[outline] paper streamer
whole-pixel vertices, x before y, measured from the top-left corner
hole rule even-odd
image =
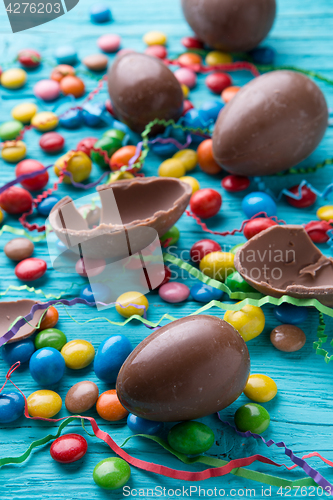
[[[282,66],[266,65],[262,65],[256,64],[256,68],[261,72],[266,72],[280,70],[289,70],[299,72],[317,79],[329,84],[329,85],[333,85],[333,80],[326,77],[318,73],[311,70],[307,70],[300,68],[292,66]]]
[[[35,243],[38,243],[45,240],[47,236],[50,231],[48,228],[45,233],[39,236],[34,237],[29,234],[28,232],[23,229],[14,228],[14,227],[7,225],[5,225],[1,228],[0,233],[0,237],[3,233],[7,232],[13,234],[17,236],[23,236],[27,238],[31,241]]]
[[[320,311],[319,314],[319,325],[317,329],[317,333],[318,341],[313,342],[313,347],[315,350],[317,355],[320,355],[324,357],[326,363],[328,363],[333,360],[333,355],[329,355],[328,351],[323,348],[323,343],[324,345],[327,341],[328,337],[325,333],[326,326],[324,320],[323,315]],[[333,348],[333,338],[330,343],[330,344]]]
[[[267,186],[265,182],[262,177],[255,177],[254,180],[257,184],[260,190],[265,192],[271,196],[271,197],[279,202],[284,195],[289,197],[295,200],[300,200],[302,197],[302,192],[301,194],[302,187],[306,186],[314,193],[319,197],[326,199],[332,192],[333,190],[333,183],[331,183],[326,187],[324,191],[319,191],[315,188],[306,180],[302,180],[298,187],[298,190],[296,194],[292,192],[285,188],[281,190],[279,194],[275,195],[273,191],[269,188]]]
[[[179,63],[179,59],[171,60],[165,59],[164,62],[170,65],[175,65],[191,69],[197,73],[207,73],[215,71],[223,71],[230,72],[242,70],[246,70],[251,72],[254,77],[261,76],[256,66],[250,62],[244,61],[240,61],[226,64],[222,64],[207,66],[198,63],[198,64],[185,65],[180,62]]]

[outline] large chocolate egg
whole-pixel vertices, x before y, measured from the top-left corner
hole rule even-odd
[[[178,81],[166,65],[159,58],[133,52],[121,56],[116,59],[108,74],[108,88],[115,114],[134,131],[140,133],[144,130],[147,124],[157,118],[167,120],[172,119],[176,121],[180,118],[183,108],[183,93]]]
[[[249,353],[245,342],[236,330],[224,320],[213,316],[201,315],[182,318],[158,329],[141,342],[128,357],[119,372],[116,386],[118,398],[124,407],[137,416],[154,421],[177,421],[197,419],[225,408],[238,398],[243,390],[248,378],[250,367]]]
[[[285,170],[294,166],[310,155],[318,145],[324,135],[328,122],[328,110],[324,95],[316,84],[307,77],[300,73],[291,71],[274,71],[256,78],[242,88],[220,113],[215,128],[213,136],[213,151],[216,161],[224,168],[232,174],[251,176],[269,175]]]
[[[182,0],[182,6],[185,17],[187,21],[198,37],[209,46],[223,51],[232,52],[237,52],[248,51],[254,48],[266,37],[272,26],[274,21],[276,10],[276,4],[275,0]]]

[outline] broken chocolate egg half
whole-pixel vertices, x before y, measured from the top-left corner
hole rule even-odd
[[[22,300],[6,302],[0,302],[0,316],[1,320],[0,327],[0,337],[3,337],[9,330],[16,319],[27,316],[31,311],[32,307],[38,302],[31,300]],[[38,309],[34,314],[32,320],[31,320],[19,329],[19,331],[11,338],[7,341],[8,343],[20,341],[31,336],[35,332],[40,320],[45,313],[45,309]]]
[[[300,299],[316,299],[323,304],[329,307],[333,307],[333,259],[324,256],[313,243],[303,227],[296,225],[286,225],[284,226],[273,226],[254,236],[241,247],[236,254],[234,264],[237,270],[249,284],[263,294],[278,298],[284,295]]]

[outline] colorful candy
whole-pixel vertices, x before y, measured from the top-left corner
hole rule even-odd
[[[161,163],[158,169],[158,175],[162,177],[174,177],[179,178],[184,176],[186,172],[186,169],[183,162],[179,159],[175,158],[170,158]]]
[[[322,207],[317,210],[317,214],[318,218],[322,220],[327,221],[333,220],[333,206],[329,205],[327,205]]]
[[[10,423],[15,421],[23,415],[25,404],[24,398],[20,393],[15,391],[13,391],[6,393],[0,393],[0,424]]]
[[[89,137],[82,139],[77,145],[76,150],[84,152],[89,158],[91,155],[92,150],[95,144],[98,140],[97,138]]]
[[[24,124],[29,124],[34,115],[36,114],[38,110],[37,106],[33,103],[25,103],[19,104],[12,109],[11,113],[14,120],[17,120]]]
[[[87,285],[81,289],[80,293],[80,297],[85,300],[92,303],[98,302],[106,304],[110,302],[111,291],[109,287],[102,283],[93,283],[93,289],[91,285]]]
[[[257,47],[253,49],[248,53],[253,60],[255,64],[269,65],[273,64],[275,56],[275,52],[272,48],[268,47]]]
[[[246,280],[236,271],[227,276],[225,283],[232,292],[254,293],[258,293],[246,282]]]
[[[65,362],[63,357],[58,350],[51,347],[46,347],[36,351],[30,358],[29,367],[31,375],[37,383],[43,386],[48,386],[56,384],[60,381],[64,374],[65,370]]]
[[[135,157],[136,153],[136,147],[134,146],[124,146],[119,149],[111,156],[110,163],[111,170],[115,171],[119,170],[122,166],[127,166],[132,158]],[[132,169],[134,170],[129,169],[128,172],[133,173],[133,171],[137,171],[137,169]]]
[[[39,144],[41,148],[44,151],[49,154],[57,153],[63,149],[65,143],[65,139],[59,133],[55,132],[50,132],[43,134],[43,135],[40,139]]]
[[[204,284],[196,284],[191,287],[191,294],[192,298],[198,302],[207,303],[213,300],[221,300],[221,299],[223,295],[223,291],[220,290]]]
[[[163,423],[159,422],[150,421],[137,416],[129,412],[127,419],[127,424],[131,431],[137,434],[142,434],[155,435],[161,432],[163,428]]]
[[[96,3],[90,7],[90,17],[91,21],[98,24],[105,23],[111,20],[112,16],[111,17],[111,12],[107,4],[100,3]]]
[[[193,89],[196,85],[197,81],[197,77],[195,72],[192,70],[188,68],[178,68],[174,73],[175,77],[176,77],[180,84],[185,85],[190,89]]]
[[[221,207],[222,203],[222,198],[220,194],[215,190],[209,188],[205,188],[198,191],[192,195],[190,202],[190,206],[191,210],[194,214],[200,218],[205,219],[213,217],[218,213]]]
[[[201,271],[205,274],[211,278],[221,281],[225,281],[228,275],[235,271],[234,262],[234,255],[228,252],[214,251],[204,256],[199,265]]]
[[[277,207],[275,202],[272,197],[267,194],[263,192],[252,192],[245,196],[242,201],[242,208],[246,216],[250,218],[262,212],[266,214],[269,217],[276,216],[277,211]]]
[[[105,260],[103,259],[92,259],[87,258],[83,259],[79,259],[76,264],[75,269],[78,274],[83,277],[88,277],[96,276],[100,274],[104,271],[106,264]]]
[[[210,253],[217,252],[221,251],[221,246],[216,242],[212,240],[208,239],[204,239],[196,242],[192,247],[190,251],[190,256],[192,261],[196,263],[201,261],[204,257]]]
[[[39,66],[41,62],[41,57],[40,53],[32,49],[24,49],[19,52],[17,58],[19,62],[23,67],[30,68],[35,68]]]
[[[134,292],[127,292],[118,297],[116,301],[116,309],[119,314],[124,317],[128,318],[134,315],[142,316],[148,311],[149,305],[147,298],[142,294],[138,292],[132,291]]]
[[[12,68],[14,69],[9,69],[3,72],[0,77],[0,82],[2,86],[8,89],[18,89],[22,87],[26,82],[27,78],[27,74],[23,69],[17,68]]]
[[[54,55],[58,63],[59,64],[72,65],[76,64],[77,60],[77,53],[74,47],[70,45],[63,45],[65,46],[60,46],[55,50]]]
[[[226,191],[231,192],[238,192],[246,190],[249,186],[250,185],[250,181],[248,177],[243,176],[231,175],[230,175],[225,177],[222,181],[222,186]]]
[[[65,334],[61,330],[51,327],[45,328],[47,329],[42,329],[37,335],[35,339],[35,345],[36,349],[41,349],[45,347],[51,347],[61,352],[62,347],[67,343],[67,339]],[[45,316],[41,324],[41,329],[44,322],[46,318]]]
[[[57,196],[51,195],[46,198],[40,202],[37,206],[37,210],[39,214],[45,217],[47,217],[50,213],[53,207],[59,202],[59,198]]]
[[[26,145],[23,141],[17,140],[12,141],[6,141],[3,145],[1,152],[1,157],[6,161],[10,163],[16,163],[25,158],[27,151]]]
[[[45,273],[47,269],[47,264],[43,259],[35,258],[28,258],[23,260],[16,265],[15,272],[17,278],[25,282],[34,281],[42,277]]]
[[[123,149],[121,140],[115,137],[104,136],[94,144],[93,149],[91,152],[91,158],[93,162],[103,167],[109,166],[110,158],[112,159],[114,154],[119,150]],[[96,150],[98,150],[106,151],[104,155]],[[134,148],[134,146],[128,146],[128,148]],[[113,171],[112,164],[111,166]]]
[[[145,50],[144,53],[151,56],[156,57],[163,60],[164,59],[167,57],[167,52],[166,48],[162,45],[150,45],[152,46],[148,46]]]
[[[332,227],[330,223],[324,220],[320,220],[322,221],[312,221],[305,225],[304,228],[307,233],[311,239],[314,243],[326,243],[329,239],[328,230],[329,232],[332,228]]]
[[[120,46],[121,40],[120,36],[115,34],[105,34],[98,38],[97,43],[98,47],[103,51],[107,53],[113,53],[118,51]]]
[[[192,195],[200,189],[200,185],[196,178],[195,178],[191,176],[182,176],[184,177],[180,177],[180,180],[190,185],[192,190]]]
[[[2,123],[0,126],[0,139],[4,141],[16,139],[19,135],[23,128],[23,127],[22,123],[16,120],[13,120]]]
[[[26,238],[14,238],[7,243],[4,248],[4,252],[8,258],[14,261],[21,261],[30,257],[34,250],[34,243]]]
[[[261,308],[256,306],[249,305],[245,305],[240,311],[226,311],[223,319],[233,326],[240,334],[243,338],[245,342],[253,339],[262,333],[264,329],[265,325],[265,317],[263,312]]]
[[[203,49],[204,47],[204,45],[202,41],[195,37],[183,37],[181,41],[182,45],[186,48],[189,49]]]
[[[130,477],[131,473],[130,467],[127,462],[120,458],[116,457],[110,457],[99,462],[95,467],[93,473],[93,478],[96,484],[102,488],[108,490],[113,490],[121,488],[127,483]]]
[[[99,390],[96,384],[90,381],[81,381],[72,386],[67,393],[65,400],[65,405],[68,411],[75,414],[81,414],[91,409],[95,404],[98,398],[99,394]]]
[[[288,303],[284,303],[279,306],[274,306],[274,314],[278,321],[285,324],[296,325],[301,323],[306,320],[308,315],[308,311],[306,307],[301,307],[297,306]]]
[[[130,341],[124,335],[116,334],[118,335],[113,335],[103,340],[98,349],[94,362],[94,370],[97,377],[104,382],[111,383],[115,383],[119,370],[126,359],[133,349]]]
[[[91,172],[92,168],[92,163],[90,158],[86,154],[81,151],[73,152],[75,151],[70,151],[58,159],[55,164],[54,169],[57,176],[60,176],[61,172],[65,169],[66,171],[71,173],[74,181],[80,183],[88,178]],[[72,182],[70,176],[64,176],[64,183],[68,184]]]
[[[270,401],[276,396],[277,392],[277,386],[273,379],[265,375],[261,374],[252,374],[249,378],[246,385],[244,390],[244,394],[250,399],[258,403],[265,403]]]
[[[30,191],[37,191],[41,190],[45,187],[48,182],[49,178],[48,172],[44,171],[44,172],[29,179],[22,181],[21,184],[24,188]],[[36,160],[28,159],[18,163],[15,169],[15,173],[16,177],[23,175],[25,175],[42,170],[44,170],[44,167],[41,163]]]
[[[88,447],[86,439],[82,436],[78,434],[65,434],[65,435],[58,437],[52,444],[50,448],[50,453],[52,458],[56,461],[60,463],[66,464],[75,462],[79,460],[86,454]]]
[[[301,349],[305,345],[306,339],[305,333],[298,327],[294,325],[287,324],[283,324],[278,326],[273,329],[270,335],[270,339],[275,348],[279,350],[285,352],[295,352]]]
[[[158,291],[159,295],[164,302],[173,303],[179,303],[184,301],[188,298],[190,294],[190,290],[185,284],[176,282],[170,282],[161,286]]]
[[[206,117],[208,121],[216,121],[218,117],[221,110],[223,109],[224,105],[221,101],[215,100],[206,100],[201,106],[201,114]]]
[[[176,452],[188,455],[194,455],[201,454],[209,450],[213,446],[215,438],[214,433],[208,426],[200,422],[192,421],[182,422],[172,427],[168,434],[168,443]]]
[[[221,94],[222,100],[226,103],[230,102],[234,97],[241,89],[241,87],[237,86],[231,86],[224,89]]]
[[[93,55],[86,56],[82,61],[82,62],[89,70],[98,72],[106,69],[108,64],[108,59],[105,55],[101,54],[91,54]]]
[[[52,70],[50,77],[53,80],[59,82],[66,76],[71,75],[69,76],[74,76],[76,72],[75,73],[75,69],[71,66],[66,64],[60,64]]]
[[[57,323],[59,318],[59,314],[57,310],[54,306],[50,306],[47,310],[45,315],[44,315],[40,324],[40,330],[43,330],[55,327]]]
[[[202,141],[197,150],[198,160],[198,164],[202,171],[210,175],[215,175],[221,172],[221,168],[214,159],[212,147],[212,140],[209,139]]]
[[[190,67],[196,65],[201,65],[202,61],[202,59],[200,55],[194,53],[186,52],[179,56],[178,61],[178,63],[182,66],[188,66]]]
[[[163,235],[160,239],[164,247],[175,245],[178,241],[180,237],[180,233],[177,227],[173,225],[168,232]]]
[[[77,339],[69,342],[64,345],[61,350],[61,354],[65,361],[67,367],[75,370],[82,369],[88,366],[93,360],[95,356],[95,352],[94,348],[90,342],[81,339]]]
[[[165,33],[158,31],[150,31],[143,36],[143,40],[145,44],[149,46],[154,45],[165,45],[167,42],[167,37]]]
[[[232,85],[232,81],[230,77],[227,73],[221,72],[214,72],[210,74],[206,77],[205,83],[209,90],[216,94],[221,94],[223,90]]]
[[[100,417],[108,421],[118,421],[123,419],[127,417],[129,412],[123,407],[119,401],[116,390],[112,389],[105,392],[100,395],[97,401],[96,405],[96,409]]]
[[[295,199],[290,196],[286,195],[286,201],[291,205],[297,208],[306,208],[312,206],[316,201],[317,197],[315,193],[308,187],[304,185],[300,189],[300,185],[296,185],[288,189],[291,193],[298,196],[299,194],[301,195],[300,199]]]
[[[1,350],[1,354],[4,361],[11,366],[18,361],[22,364],[30,360],[31,357],[35,350],[34,344],[30,338],[28,338],[18,342],[8,343],[2,346]]]
[[[41,132],[47,132],[52,130],[56,128],[58,124],[58,118],[56,114],[52,112],[48,111],[44,111],[38,113],[34,115],[31,121],[31,125]]]
[[[84,94],[85,90],[85,86],[83,81],[79,78],[75,76],[65,76],[60,82],[60,86],[61,90],[64,95],[72,95],[76,98],[80,97]]]
[[[269,414],[265,408],[255,403],[249,403],[240,407],[236,412],[234,418],[236,427],[239,431],[244,432],[249,431],[256,434],[262,434],[269,426],[270,422],[270,418]]]
[[[62,400],[60,396],[55,392],[50,390],[38,390],[30,395],[27,399],[28,407],[28,411],[31,417],[53,418],[61,409],[62,405]]]
[[[258,218],[250,220],[244,227],[243,232],[244,236],[249,240],[249,239],[263,231],[272,226],[278,225],[278,223],[272,219],[271,219],[264,217],[258,217]]]
[[[30,211],[33,201],[31,194],[23,188],[12,186],[0,194],[0,206],[3,210],[9,214],[13,215],[20,214]]]
[[[35,96],[47,102],[52,101],[58,98],[60,94],[60,86],[58,82],[54,80],[50,79],[42,79],[35,84],[34,88],[34,92]]]

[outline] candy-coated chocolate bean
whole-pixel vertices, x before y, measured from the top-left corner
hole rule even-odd
[[[150,31],[143,36],[143,40],[148,46],[155,45],[165,45],[167,42],[167,37],[165,33],[158,31]]]
[[[200,218],[206,219],[215,216],[219,211],[221,207],[222,203],[222,198],[220,194],[216,191],[210,188],[206,188],[198,191],[192,195],[190,202],[190,206],[191,210],[194,214]]]
[[[4,219],[4,215],[1,209],[0,212],[0,225],[2,223]]]
[[[76,148],[77,151],[81,151],[84,152],[89,158],[91,155],[92,149],[98,140],[97,138],[88,137],[81,140],[78,144]]]
[[[208,426],[200,422],[192,421],[182,422],[172,427],[168,434],[168,443],[176,452],[188,455],[194,455],[203,453],[209,450],[213,446],[215,438],[214,433]]]
[[[227,277],[225,281],[226,286],[233,292],[253,293],[257,293],[257,291],[251,287],[237,271],[236,271],[227,276]]]
[[[325,205],[327,206],[320,207],[317,211],[317,215],[319,219],[327,221],[333,220],[333,206],[329,205]]]
[[[68,411],[75,414],[79,414],[86,412],[92,408],[95,404],[98,398],[99,394],[99,390],[96,384],[90,381],[81,381],[72,386],[67,393],[65,401],[65,405]]]
[[[236,245],[230,250],[230,253],[233,253],[235,255],[240,248],[245,244],[242,243],[240,243]]]
[[[216,94],[221,94],[223,90],[231,86],[232,82],[231,78],[228,74],[221,71],[217,71],[212,73],[208,75],[205,81],[207,88]]]
[[[60,88],[63,94],[66,95],[72,95],[76,98],[80,97],[84,94],[85,90],[85,86],[83,81],[79,78],[75,76],[65,76],[60,82]]]
[[[291,193],[298,197],[301,195],[300,199],[296,199],[290,196],[286,195],[286,201],[291,205],[297,208],[306,208],[312,206],[316,201],[317,197],[315,193],[308,187],[304,185],[300,189],[300,185],[296,185],[288,189]]]
[[[180,160],[183,164],[186,170],[186,172],[193,170],[196,166],[198,162],[198,156],[196,152],[190,149],[183,149],[174,154],[173,158]]]
[[[25,282],[34,281],[42,277],[45,273],[47,269],[47,265],[45,261],[41,259],[35,258],[29,258],[23,260],[16,266],[15,271],[17,278]]]
[[[16,120],[11,120],[13,121],[8,121],[1,124],[0,127],[0,138],[4,141],[12,140],[16,139],[19,135],[23,128],[23,127],[22,123]]]
[[[49,132],[44,134],[41,138],[39,142],[39,144],[42,150],[49,154],[57,153],[63,149],[65,143],[65,139],[61,135],[56,132]]]
[[[173,226],[168,232],[163,235],[160,239],[162,243],[164,248],[173,245],[175,245],[178,241],[180,237],[180,233],[177,227]]]
[[[223,109],[224,105],[221,101],[215,100],[209,100],[204,102],[201,106],[201,112],[204,112],[208,120],[216,121],[221,110]]]
[[[38,191],[43,189],[47,184],[49,179],[49,175],[47,171],[43,172],[30,179],[27,179],[21,182],[21,185],[26,189],[30,191]],[[18,163],[15,169],[15,173],[16,177],[36,172],[44,169],[46,167],[36,160],[28,159],[22,161]]]
[[[226,191],[231,192],[238,192],[246,190],[249,186],[250,185],[250,181],[248,177],[244,176],[232,175],[230,175],[225,177],[222,181],[222,186]]]
[[[59,120],[56,114],[52,112],[48,111],[44,111],[42,112],[36,113],[33,117],[31,121],[31,125],[41,132],[47,132],[52,130],[56,128],[58,124]]]
[[[142,316],[148,311],[149,305],[147,298],[142,294],[138,292],[132,291],[134,292],[127,292],[118,297],[116,301],[116,309],[118,313],[122,316],[126,318],[136,315]]]
[[[86,56],[82,61],[82,62],[89,70],[94,71],[102,71],[106,69],[108,64],[108,59],[105,55],[101,54],[91,54],[93,55]]]
[[[60,94],[60,86],[58,82],[54,80],[48,79],[42,79],[35,84],[34,88],[34,92],[35,96],[45,101],[52,101],[58,98]]]
[[[255,47],[257,48],[253,49],[248,53],[253,60],[255,64],[269,65],[273,64],[275,56],[275,52],[272,48],[268,47]]]
[[[36,351],[30,358],[29,367],[31,375],[37,383],[43,386],[49,386],[58,383],[64,375],[65,367],[65,361],[59,351],[51,347],[46,347]]]
[[[115,138],[119,140],[119,141],[123,141],[124,137],[125,139],[126,134],[124,131],[113,128],[108,130],[103,133],[103,137]]]
[[[59,202],[59,198],[56,196],[51,195],[46,198],[40,202],[37,206],[37,210],[39,214],[45,217],[47,217],[50,213],[53,207]]]
[[[278,223],[274,220],[264,217],[258,217],[258,218],[250,220],[244,227],[243,232],[245,237],[249,240],[249,239],[263,231],[272,226],[278,225]]]
[[[288,324],[295,325],[299,324],[303,322],[307,319],[308,313],[307,308],[293,305],[288,303],[284,303],[279,306],[275,306],[274,310],[275,318],[282,323]]]
[[[90,9],[90,18],[92,22],[100,24],[101,23],[105,23],[111,20],[112,19],[111,12],[107,4],[99,3],[95,3]]]
[[[181,41],[182,44],[185,48],[190,49],[202,49],[204,48],[204,44],[202,41],[195,37],[183,37]]]
[[[56,162],[54,167],[54,171],[58,177],[61,173],[66,167],[66,171],[70,172],[74,181],[80,183],[88,178],[91,172],[92,168],[92,163],[90,158],[86,154],[81,151],[73,152],[75,151],[69,151],[68,153],[59,158]],[[64,183],[70,184],[72,182],[70,176],[64,176]]]
[[[74,47],[70,45],[63,45],[65,46],[61,46],[57,47],[54,53],[54,56],[59,64],[71,65],[76,64],[77,60],[77,53]]]
[[[152,46],[148,46],[145,50],[144,53],[153,57],[156,57],[163,60],[164,59],[166,58],[168,54],[166,49],[164,46],[160,45],[150,45]]]
[[[120,369],[125,360],[132,351],[133,349],[131,342],[124,335],[119,334],[113,335],[103,340],[98,349],[94,362],[94,370],[97,377],[104,382],[111,383],[115,383]]]
[[[180,180],[190,185],[192,190],[192,195],[200,189],[200,185],[196,178],[189,176],[183,176],[185,177],[180,177]]]
[[[178,68],[174,73],[175,76],[181,85],[186,85],[189,89],[193,89],[196,85],[197,81],[197,77],[195,72],[192,70],[188,68]]]
[[[221,168],[215,160],[213,155],[212,144],[212,140],[210,139],[202,141],[197,150],[198,158],[198,164],[202,171],[210,175],[215,175],[221,172]]]
[[[23,67],[30,68],[35,68],[39,66],[40,64],[42,59],[40,53],[32,49],[24,49],[19,52],[17,58],[19,62]]]
[[[263,312],[261,308],[256,306],[249,305],[245,305],[240,311],[226,311],[223,319],[233,326],[240,334],[243,338],[245,342],[251,340],[261,334],[264,329],[265,325],[265,317]]]
[[[82,369],[88,366],[93,360],[95,356],[95,352],[94,348],[90,342],[81,339],[77,339],[69,342],[64,345],[61,350],[61,354],[65,361],[66,367],[77,370],[78,369]]]
[[[46,314],[44,315],[40,324],[40,330],[50,329],[55,327],[57,323],[59,318],[59,314],[57,310],[54,306],[50,306],[47,310]]]
[[[100,417],[108,421],[118,421],[122,419],[127,417],[129,412],[123,407],[119,401],[115,388],[105,392],[100,395],[97,401],[96,405],[96,409]]]
[[[59,119],[59,124],[63,127],[67,129],[75,129],[80,127],[82,123],[83,117],[83,113],[81,109],[75,108],[73,109],[69,109],[62,114],[61,115]]]
[[[122,146],[122,142],[118,139],[114,137],[104,136],[94,144],[91,153],[91,158],[93,162],[103,167],[109,166],[110,159],[115,152],[119,150]],[[105,155],[104,155],[97,150],[101,150],[105,152]]]
[[[265,403],[270,401],[276,396],[277,392],[277,386],[273,379],[265,375],[261,374],[253,374],[250,375],[244,390],[244,394],[250,399],[258,403]]]
[[[275,202],[272,197],[267,194],[263,192],[252,192],[245,196],[242,202],[242,208],[246,216],[250,218],[262,212],[265,213],[267,217],[276,216],[277,211],[277,207]]]
[[[191,260],[194,262],[200,262],[204,257],[210,253],[214,252],[218,252],[221,251],[221,246],[216,242],[212,240],[208,239],[204,239],[196,242],[192,247],[190,251]]]
[[[85,300],[91,303],[97,302],[107,304],[110,302],[111,290],[108,286],[102,283],[94,283],[93,286],[89,285],[83,287],[80,291],[80,297]]]
[[[35,350],[34,344],[30,338],[29,338],[16,342],[3,345],[1,349],[1,354],[4,361],[11,366],[18,361],[25,363],[30,360],[31,357]]]
[[[228,252],[215,251],[206,255],[200,262],[199,266],[201,271],[205,274],[211,278],[221,281],[225,281],[228,275],[232,273],[236,270],[234,266],[234,256],[232,253]]]
[[[185,53],[179,56],[178,61],[181,66],[187,66],[189,67],[197,65],[201,65],[202,61],[202,59],[200,55],[194,53],[188,52]]]
[[[50,77],[50,79],[60,82],[64,77],[69,75],[74,76],[76,72],[74,68],[70,65],[64,64],[60,64],[52,70]]]
[[[61,330],[53,328],[48,328],[40,331],[37,335],[35,339],[35,345],[36,349],[41,349],[45,347],[51,347],[61,352],[62,347],[67,343],[67,339],[65,334]]]
[[[183,104],[183,109],[182,116],[184,116],[189,110],[194,109],[194,105],[189,101],[190,100],[184,99]]]
[[[192,286],[191,290],[191,294],[192,298],[198,302],[207,303],[213,300],[221,300],[221,299],[223,295],[223,291],[217,289],[205,284],[197,284]]]
[[[15,421],[23,415],[24,410],[25,406],[25,402],[23,397],[20,393],[15,391],[10,391],[12,392],[0,393],[0,424],[10,423]]]
[[[9,214],[13,215],[20,214],[27,212],[31,209],[33,201],[32,197],[30,193],[24,189],[16,186],[12,186],[0,194],[0,206],[3,210]]]
[[[330,223],[324,220],[320,220],[322,221],[312,221],[305,225],[304,228],[307,233],[311,239],[314,243],[326,243],[329,239],[328,231],[332,229],[332,227]]]
[[[17,120],[24,124],[29,124],[34,115],[36,114],[38,109],[36,105],[33,103],[21,103],[23,104],[19,104],[12,109],[11,113],[14,120]]]
[[[22,87],[26,82],[27,78],[27,74],[23,69],[17,68],[13,68],[5,71],[1,74],[0,81],[1,85],[6,88],[11,89],[18,89]]]
[[[62,400],[60,396],[55,392],[50,390],[38,390],[30,395],[27,399],[28,407],[28,411],[30,416],[34,417],[51,418],[57,414],[61,410],[62,404]]]
[[[305,345],[306,339],[305,333],[298,327],[294,325],[287,324],[283,324],[278,326],[273,329],[270,335],[270,339],[273,345],[279,350],[285,352],[295,352],[301,349]]]
[[[158,291],[159,295],[164,302],[173,303],[179,303],[184,301],[188,298],[190,294],[190,290],[185,284],[176,282],[170,282],[161,286]]]
[[[9,163],[16,163],[24,158],[25,158],[27,151],[26,145],[23,141],[19,141],[15,140],[16,141],[6,141],[3,145],[1,152],[1,157],[6,161]]]
[[[155,435],[161,432],[163,428],[163,423],[159,422],[150,421],[137,416],[129,412],[127,419],[127,424],[131,431],[137,434],[142,434]]]
[[[7,257],[14,261],[21,261],[30,257],[34,250],[34,243],[26,238],[15,238],[9,241],[4,247],[4,251]]]
[[[122,166],[127,166],[129,165],[129,161],[136,156],[136,147],[134,146],[128,145],[130,146],[124,146],[119,149],[111,156],[110,163],[111,170],[115,171],[119,170]],[[132,173],[137,171],[137,169],[132,170],[130,169],[129,168],[128,172]]]
[[[88,447],[86,439],[82,436],[78,434],[66,434],[56,439],[52,444],[50,448],[50,453],[52,458],[57,462],[65,464],[75,462],[79,460],[86,454]]]
[[[224,89],[221,94],[222,100],[226,103],[230,102],[234,96],[238,93],[241,88],[242,87],[236,86],[231,86]]]
[[[130,467],[127,462],[120,458],[116,457],[112,457],[103,460],[96,465],[93,472],[93,478],[95,483],[102,488],[108,490],[115,490],[120,488],[124,486],[128,481],[130,477],[131,473]]]
[[[206,64],[209,66],[228,64],[232,63],[232,57],[230,54],[221,52],[222,51],[212,51],[207,54],[207,55],[205,59]]]
[[[268,427],[270,423],[270,418],[269,414],[265,408],[255,403],[249,403],[240,407],[236,412],[234,418],[236,427],[239,431],[244,432],[249,431],[256,434],[262,434]]]
[[[158,171],[159,176],[164,177],[174,177],[179,178],[184,176],[186,172],[186,169],[183,163],[180,159],[175,158],[171,158],[167,160],[166,160],[160,164]]]
[[[113,34],[105,34],[98,38],[97,43],[98,47],[103,51],[107,53],[113,53],[118,51],[120,47],[121,39],[119,35]]]

